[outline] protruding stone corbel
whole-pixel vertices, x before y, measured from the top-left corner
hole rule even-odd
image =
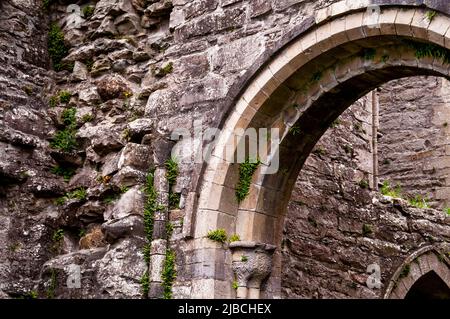
[[[237,299],[258,299],[260,295],[260,291],[262,282],[272,271],[272,256],[276,247],[272,245],[262,243],[242,241],[231,242],[229,247],[233,253],[232,267],[237,279],[238,288],[237,289]]]

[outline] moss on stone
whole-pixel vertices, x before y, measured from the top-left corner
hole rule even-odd
[[[84,18],[88,18],[92,16],[94,14],[95,8],[94,6],[90,5],[86,6],[82,9],[83,16]]]
[[[364,236],[367,236],[373,233],[372,226],[368,224],[363,224],[362,228],[362,232]]]
[[[399,278],[404,278],[408,276],[410,272],[410,264],[405,264],[400,273]]]
[[[442,59],[444,64],[450,64],[450,50],[447,49],[435,44],[427,43],[411,40],[404,40],[404,43],[415,51],[415,56],[419,59],[427,57],[432,58],[438,59]]]

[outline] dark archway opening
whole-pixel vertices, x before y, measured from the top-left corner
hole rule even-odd
[[[446,284],[434,271],[430,271],[415,282],[405,297],[405,299],[417,300],[420,299],[422,300],[427,299],[450,299],[450,288]]]

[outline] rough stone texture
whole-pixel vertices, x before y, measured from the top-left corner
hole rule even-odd
[[[382,87],[380,103],[380,131],[381,135],[379,139],[380,147],[380,179],[389,179],[392,186],[399,184],[405,195],[413,196],[420,195],[424,198],[429,199],[430,204],[441,209],[450,206],[450,181],[448,177],[450,172],[450,154],[448,150],[450,134],[448,123],[450,119],[450,85],[448,80],[431,77],[419,77],[407,82],[399,80]]]

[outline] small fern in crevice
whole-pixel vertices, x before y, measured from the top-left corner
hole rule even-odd
[[[163,293],[163,298],[166,299],[172,299],[172,291],[173,281],[175,280],[176,276],[175,260],[176,258],[175,253],[172,249],[167,249],[162,273],[162,277],[163,283],[162,285],[164,290]]]
[[[76,136],[76,108],[70,108],[64,110],[61,115],[61,120],[64,125],[64,129],[57,131],[50,143],[50,146],[53,148],[58,149],[64,152],[71,152],[76,149],[77,145]]]
[[[426,16],[429,22],[431,23],[434,19],[436,17],[437,13],[436,11],[427,11],[426,14]]]
[[[253,175],[257,169],[260,164],[261,163],[259,159],[256,161],[252,161],[246,158],[246,162],[240,164],[239,169],[239,180],[236,186],[235,193],[238,203],[241,203],[247,196],[249,194],[251,182]]]
[[[86,6],[82,9],[83,16],[85,19],[89,18],[94,14],[95,8],[94,6],[90,5]]]
[[[230,236],[229,240],[230,244],[232,242],[240,241],[240,236],[236,234],[234,234]]]
[[[58,165],[54,167],[51,170],[52,173],[59,176],[62,176],[65,182],[68,182],[75,173],[75,169],[71,167],[67,167]]]
[[[401,189],[400,185],[398,185],[394,188],[391,187],[389,181],[384,181],[380,190],[380,193],[381,191],[382,195],[389,196],[395,198],[400,198],[402,197],[401,193]]]
[[[215,230],[212,230],[208,232],[207,237],[209,239],[220,243],[224,243],[226,242],[228,237],[227,236],[226,231],[223,229],[219,229]]]
[[[154,187],[154,169],[147,174],[146,180],[146,184],[144,190],[146,198],[146,202],[144,208],[144,229],[147,241],[151,243],[153,236],[154,215],[156,211],[160,209],[159,205],[157,203],[157,197],[158,195]]]
[[[399,278],[404,278],[408,276],[410,272],[410,270],[411,268],[409,264],[406,264],[402,269],[400,273]]]
[[[409,199],[408,201],[410,205],[415,207],[423,209],[426,208],[430,208],[428,201],[426,199],[419,195],[417,195],[414,197]]]
[[[169,187],[169,209],[174,209],[179,208],[180,199],[182,194],[174,192],[173,188],[175,187],[176,181],[179,173],[179,169],[177,161],[173,158],[169,158],[165,163],[166,171],[166,177],[168,181]]]
[[[145,299],[148,296],[150,283],[149,282],[149,274],[147,269],[142,276],[140,281],[142,292],[142,293]]]
[[[56,71],[60,71],[66,68],[71,68],[68,64],[62,62],[62,59],[67,56],[69,50],[65,43],[64,34],[61,29],[56,23],[52,23],[48,35],[48,52],[52,62],[53,67]]]

